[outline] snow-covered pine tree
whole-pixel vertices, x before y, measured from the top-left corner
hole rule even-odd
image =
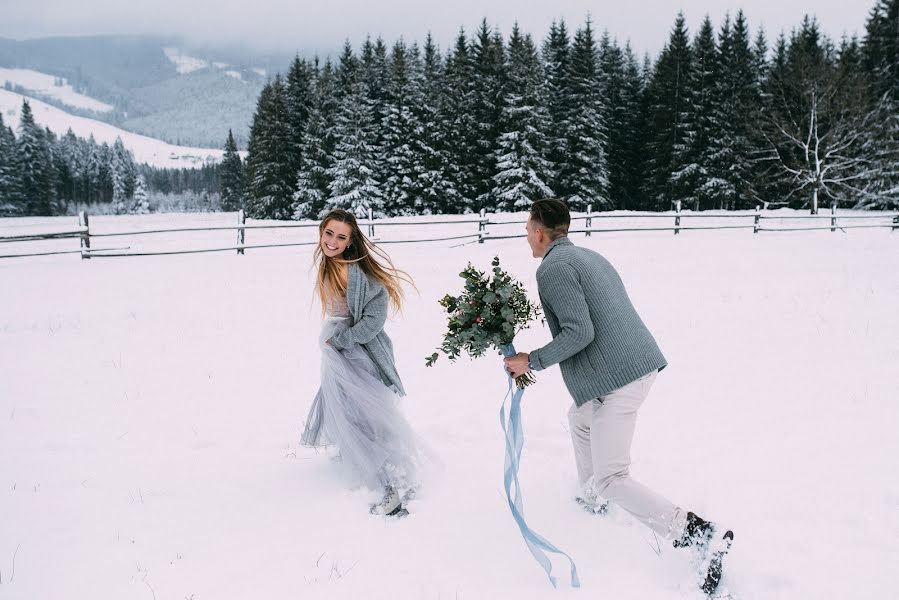
[[[598,50],[591,22],[589,18],[576,32],[572,46],[570,67],[567,87],[568,105],[571,109],[568,120],[567,140],[568,160],[559,170],[559,187],[567,192],[567,201],[572,210],[584,211],[591,203],[595,210],[605,210],[614,207],[608,191],[609,182],[608,177],[606,108],[603,97],[602,82],[600,78]]]
[[[878,0],[871,10],[866,25],[866,31],[862,46],[864,68],[870,75],[875,86],[874,92],[878,97],[888,92],[894,102],[899,103],[899,0]]]
[[[25,208],[20,191],[20,168],[15,136],[11,128],[4,125],[2,114],[0,114],[0,216],[15,216],[25,212]]]
[[[224,148],[224,153],[220,168],[221,203],[223,211],[236,211],[244,207],[244,182],[243,165],[231,129],[229,129],[227,138]]]
[[[274,80],[266,85],[261,92],[252,124],[246,167],[246,182],[247,188],[246,203],[248,216],[259,219],[289,219],[292,215],[293,192],[296,176],[292,169],[290,157],[290,131],[286,106],[286,90],[281,78],[278,74]]]
[[[113,177],[112,173],[113,153],[112,149],[108,143],[104,142],[98,146],[97,157],[98,183],[98,202],[111,202],[113,195]]]
[[[424,168],[420,185],[424,213],[453,213],[461,211],[459,193],[449,179],[450,168],[445,129],[447,105],[444,86],[444,64],[430,34],[428,34],[424,48],[421,73],[421,100],[412,107],[421,126],[421,133],[418,138],[416,151]]]
[[[757,33],[752,47],[754,84],[757,91],[755,112],[750,122],[748,134],[749,148],[747,181],[749,188],[749,201],[752,206],[761,206],[768,201],[769,193],[769,178],[767,173],[770,162],[765,159],[766,153],[766,141],[762,130],[758,125],[762,118],[762,113],[766,101],[765,96],[768,89],[768,80],[770,68],[768,56],[769,52],[768,43],[764,28],[760,26]]]
[[[334,154],[327,175],[330,180],[327,206],[347,209],[358,216],[366,216],[369,209],[378,215],[383,215],[383,191],[377,178],[379,152],[375,122],[374,107],[371,94],[366,83],[367,79],[378,80],[371,75],[378,73],[375,60],[370,60],[368,72],[359,67],[351,52],[347,57],[346,52],[341,58],[338,80],[349,87],[342,91],[335,124],[336,138]]]
[[[877,110],[877,104],[886,104],[885,111],[888,116],[882,131],[883,135],[878,158],[884,165],[878,182],[872,185],[872,191],[876,190],[879,199],[866,199],[863,206],[899,208],[899,0],[879,0],[870,12],[862,45],[863,64],[873,87],[871,95],[871,110]]]
[[[78,180],[80,169],[79,161],[80,157],[80,147],[79,140],[70,127],[57,143],[56,153],[57,189],[56,195],[60,203],[64,206],[71,202],[80,200],[77,194]]]
[[[507,76],[507,86],[500,121],[500,133],[496,155],[497,174],[493,177],[495,184],[492,193],[500,210],[526,210],[534,200],[554,195],[549,183],[553,176],[552,166],[546,158],[549,152],[547,133],[551,123],[545,104],[544,78],[539,57],[530,35],[522,35],[516,22],[509,40],[506,70]]]
[[[86,144],[82,147],[82,162],[84,170],[85,192],[85,198],[88,203],[100,202],[104,199],[105,180],[103,175],[108,171],[104,168],[102,149],[96,142],[92,133],[88,139]]]
[[[48,142],[44,131],[35,123],[29,103],[23,99],[22,110],[17,141],[17,150],[20,167],[20,191],[24,198],[25,214],[37,216],[49,216],[53,214],[55,186],[52,175],[52,159]]]
[[[643,153],[646,135],[645,82],[639,62],[628,42],[624,50],[624,84],[622,90],[622,104],[625,108],[624,119],[619,123],[622,128],[620,150],[622,155],[619,193],[619,197],[611,197],[618,209],[633,210],[641,206],[646,157]]]
[[[505,99],[507,80],[505,69],[503,40],[500,33],[490,27],[484,18],[472,40],[471,49],[473,67],[472,110],[476,128],[469,131],[471,138],[471,145],[475,152],[472,163],[475,200],[474,209],[491,208],[496,204],[496,198],[492,195],[494,187],[493,177],[497,172],[497,154],[503,108]]]
[[[413,107],[422,101],[420,57],[408,49],[401,40],[393,46],[389,59],[390,81],[386,91],[385,116],[382,122],[382,151],[384,168],[384,210],[387,215],[421,214],[424,209],[421,188],[424,169],[418,149],[422,128]]]
[[[472,137],[477,130],[477,123],[474,116],[473,83],[474,78],[471,51],[464,30],[460,30],[454,45],[446,61],[444,84],[442,129],[448,169],[447,177],[452,187],[457,192],[459,200],[455,212],[473,212],[477,206],[475,202],[478,185],[475,176],[476,154],[477,150],[472,141]]]
[[[693,43],[693,67],[690,72],[681,109],[682,132],[673,149],[673,163],[675,170],[671,173],[668,185],[673,199],[681,201],[695,210],[712,208],[710,199],[706,195],[712,184],[710,170],[711,138],[720,134],[718,124],[715,120],[716,82],[718,55],[713,27],[710,18],[706,15]]]
[[[606,30],[600,40],[599,49],[599,69],[603,101],[607,117],[606,128],[608,133],[606,150],[608,174],[608,196],[610,201],[604,208],[620,207],[626,194],[625,189],[628,173],[627,161],[634,159],[628,150],[634,136],[633,117],[633,98],[629,97],[632,92],[626,73],[626,57],[616,40],[611,39]]]
[[[117,215],[129,212],[130,202],[136,181],[133,162],[129,151],[125,148],[121,138],[117,137],[112,148],[112,161],[110,167],[112,182],[112,200]]]
[[[754,68],[754,57],[750,46],[749,31],[743,12],[739,10],[732,26],[727,16],[719,34],[718,57],[718,69],[715,79],[715,130],[710,137],[709,166],[710,177],[703,192],[717,208],[748,208],[752,202],[749,181],[751,166],[751,147],[749,139],[750,119],[754,119],[757,114],[760,98]]]
[[[146,214],[150,212],[150,208],[146,186],[146,182],[143,176],[139,175],[135,181],[134,193],[132,199],[130,214]]]
[[[390,70],[387,47],[382,38],[378,37],[374,42],[367,38],[360,51],[359,70],[359,80],[366,90],[365,98],[371,117],[371,142],[374,155],[373,162],[374,178],[383,194],[384,190],[384,184],[388,176],[388,166],[382,153],[385,146],[385,134],[384,123],[387,113],[387,107],[390,84]]]
[[[655,64],[647,89],[647,119],[648,137],[645,149],[647,172],[645,180],[646,208],[669,210],[675,198],[671,196],[670,181],[671,173],[678,171],[680,166],[674,163],[674,151],[684,136],[683,107],[687,99],[687,87],[692,67],[692,51],[684,16],[681,11],[677,17],[668,41]]]
[[[542,51],[546,85],[546,104],[551,124],[547,135],[549,147],[547,158],[554,166],[554,174],[552,186],[557,195],[566,196],[571,193],[559,179],[559,172],[568,162],[568,144],[567,133],[570,127],[569,119],[574,109],[569,103],[571,98],[568,92],[570,65],[571,43],[566,24],[564,20],[557,21],[553,20],[549,33],[543,44]]]
[[[335,143],[334,123],[336,116],[336,95],[334,70],[330,60],[320,69],[317,58],[313,70],[314,76],[312,81],[313,101],[303,139],[302,151],[303,161],[297,180],[297,190],[294,196],[293,215],[295,219],[316,219],[322,216],[329,193],[330,179],[328,173],[334,153]]]
[[[313,76],[312,68],[307,61],[296,56],[291,64],[286,79],[286,105],[289,130],[290,165],[293,184],[291,195],[296,192],[296,179],[301,167],[303,158],[302,149],[303,139],[313,100],[312,96],[311,83]]]

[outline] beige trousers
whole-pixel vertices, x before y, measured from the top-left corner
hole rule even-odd
[[[580,485],[584,487],[593,485],[597,494],[621,507],[663,537],[674,538],[681,536],[686,522],[686,513],[668,500],[630,477],[629,468],[631,461],[630,452],[638,410],[647,396],[658,374],[654,372],[579,407],[573,404],[569,411],[569,421]]]

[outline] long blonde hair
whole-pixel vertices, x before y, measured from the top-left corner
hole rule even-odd
[[[329,297],[346,295],[348,283],[340,274],[340,264],[357,264],[363,272],[383,285],[395,310],[401,311],[404,295],[401,282],[406,282],[416,289],[412,278],[405,272],[396,268],[388,255],[367,238],[361,231],[353,214],[343,209],[333,209],[323,219],[319,227],[319,242],[314,253],[313,259],[318,265],[316,283],[324,314]],[[328,257],[322,252],[320,240],[327,226],[332,220],[350,225],[351,231],[349,244],[341,257]]]

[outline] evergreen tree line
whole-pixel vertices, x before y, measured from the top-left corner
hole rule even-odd
[[[762,28],[753,34],[742,11],[715,27],[707,17],[693,37],[679,14],[659,58],[639,60],[629,45],[596,33],[589,19],[571,35],[564,21],[554,23],[539,46],[516,26],[506,40],[484,20],[471,37],[461,30],[452,48],[441,53],[428,35],[423,45],[366,40],[357,55],[348,42],[336,63],[295,58],[285,77],[277,75],[261,92],[252,124],[247,161],[241,162],[230,131],[220,172],[223,209],[245,208],[254,218],[315,218],[331,207],[388,215],[522,210],[534,199],[551,195],[566,198],[572,208],[668,210],[676,199],[695,209],[745,209],[759,204],[817,208],[819,201],[852,207],[897,207],[899,198],[899,0],[878,0],[868,19],[864,40],[845,38],[834,44],[808,16],[788,35],[781,34],[770,48]]]
[[[161,169],[135,164],[133,157],[118,137],[112,146],[106,143],[99,144],[91,137],[87,139],[77,137],[70,129],[61,137],[35,123],[30,105],[24,100],[18,136],[0,120],[0,216],[34,215],[47,216],[66,213],[69,205],[113,204],[116,212],[145,212],[147,208],[147,192],[154,191],[170,194],[181,194],[187,192],[219,192],[218,165],[205,166],[199,169]]]

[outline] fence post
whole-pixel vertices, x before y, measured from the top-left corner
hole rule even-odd
[[[80,240],[81,256],[82,259],[90,259],[90,244],[89,221],[89,217],[86,211],[79,211],[79,226],[86,228],[85,232],[81,234]]]
[[[836,203],[831,203],[831,231],[834,232],[836,231],[837,222],[836,211]]]
[[[681,217],[680,216],[682,205],[681,199],[675,202],[675,213],[676,211],[674,233],[675,235],[679,234],[680,230],[680,221]]]
[[[486,209],[482,208],[479,213],[480,219],[478,226],[479,238],[477,243],[483,244],[486,231]]]
[[[237,241],[238,247],[237,252],[240,256],[244,254],[244,250],[243,246],[245,242],[245,230],[243,226],[245,223],[245,213],[243,209],[238,210],[238,221],[239,225],[238,230],[238,236]]]
[[[592,212],[592,204],[588,204],[587,211],[587,217],[585,223],[586,237],[590,237],[591,235],[590,229],[592,228],[592,220],[591,216]]]
[[[756,234],[759,232],[760,226],[760,220],[761,216],[760,211],[760,207],[758,204],[755,209],[754,222],[754,229],[753,233]]]
[[[368,219],[369,223],[368,228],[368,238],[374,238],[375,234],[374,224],[373,219],[373,211],[371,207],[368,207]]]

